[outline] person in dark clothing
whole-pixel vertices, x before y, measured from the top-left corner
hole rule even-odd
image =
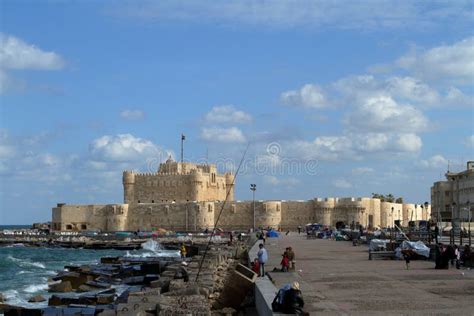
[[[304,305],[304,301],[299,286],[299,282],[293,282],[291,288],[284,293],[283,300],[281,308],[281,312],[288,314],[305,315],[307,314],[303,310]]]
[[[438,244],[439,229],[438,225],[436,225],[434,231],[435,243]]]

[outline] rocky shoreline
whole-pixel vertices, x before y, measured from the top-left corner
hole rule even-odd
[[[73,313],[79,315],[233,315],[245,312],[245,308],[252,308],[252,289],[256,276],[248,267],[248,249],[252,241],[248,240],[230,242],[224,239],[212,242],[203,260],[208,239],[200,238],[184,241],[188,254],[186,258],[160,256],[154,257],[103,257],[98,265],[64,266],[65,270],[50,279],[49,290],[52,294],[48,301],[48,307],[26,308],[8,305],[8,301],[1,303],[2,298],[0,295],[0,309],[7,315],[62,315],[66,313]],[[178,249],[184,242],[176,237],[158,238],[160,244],[170,248]],[[47,299],[38,295],[31,301],[40,302]],[[202,264],[198,279],[199,266]],[[138,243],[137,239],[132,243]]]

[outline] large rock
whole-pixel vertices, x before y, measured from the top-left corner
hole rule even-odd
[[[42,295],[38,295],[31,297],[28,301],[28,302],[33,303],[41,302],[46,301],[46,297],[45,299]]]
[[[5,299],[2,293],[0,293],[0,303],[2,303],[6,300]]]
[[[62,281],[64,282],[53,284],[51,284],[48,290],[50,292],[58,292],[62,293],[66,292],[70,292],[73,290],[70,281]]]
[[[92,275],[76,272],[70,272],[59,276],[54,279],[60,280],[64,282],[69,281],[73,289],[77,289],[82,285],[89,281],[91,281],[94,279]]]

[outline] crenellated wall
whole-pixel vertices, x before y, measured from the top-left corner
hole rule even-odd
[[[178,231],[198,231],[213,227],[221,209],[223,209],[218,226],[223,229],[237,229],[246,230],[253,227],[270,227],[281,230],[295,229],[308,223],[318,223],[330,226],[360,224],[364,226],[377,227],[393,226],[393,222],[398,219],[403,219],[403,225],[406,226],[411,216],[415,220],[420,220],[430,216],[430,209],[424,210],[413,204],[406,204],[382,202],[378,199],[366,198],[318,198],[308,201],[255,201],[255,207],[253,201],[229,201],[225,203],[218,201],[165,202],[124,204],[94,205],[63,205],[53,208],[53,229],[74,231],[87,230],[118,231],[155,230],[159,228]]]

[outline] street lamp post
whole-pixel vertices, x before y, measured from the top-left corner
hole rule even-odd
[[[456,205],[456,204],[454,201],[451,206],[451,231],[452,241],[452,245],[454,242],[454,238],[455,234],[454,229],[454,209]]]
[[[428,208],[429,204],[426,200],[424,204],[425,208],[425,213],[426,215],[425,220],[428,220]]]
[[[471,246],[471,228],[470,224],[472,219],[472,215],[470,206],[470,202],[469,200],[466,202],[469,214],[468,219],[469,219],[468,226],[469,242],[469,246]]]
[[[256,184],[250,184],[250,189],[253,193],[253,229],[255,232],[256,226],[255,209],[255,198]]]
[[[391,207],[391,228],[394,228],[394,219],[393,217],[394,207]]]

